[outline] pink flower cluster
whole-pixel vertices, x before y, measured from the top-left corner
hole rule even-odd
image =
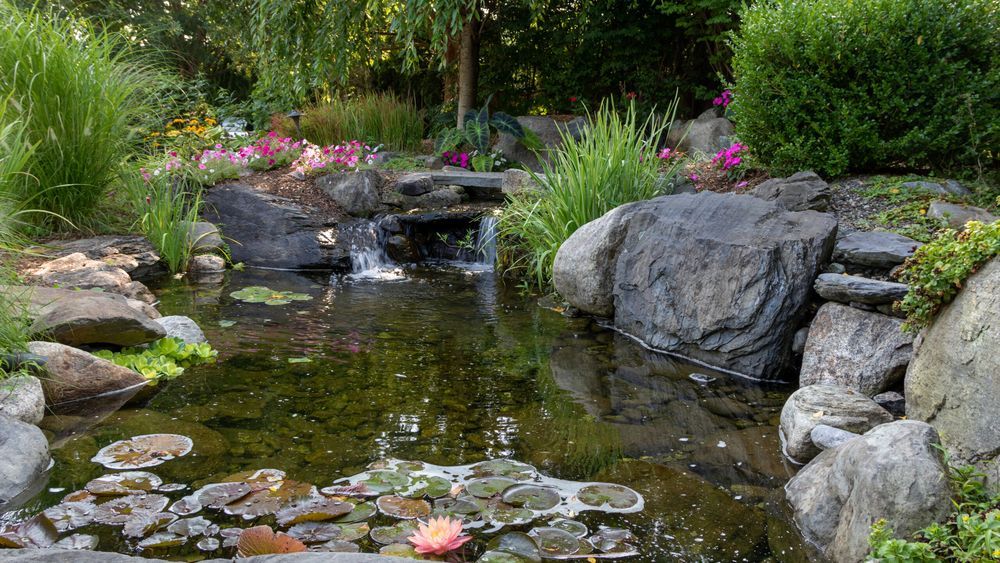
[[[445,151],[442,155],[442,159],[445,164],[468,169],[470,165],[470,158],[468,153],[455,151]]]
[[[739,155],[745,150],[746,146],[739,143],[735,143],[727,149],[721,150],[713,157],[711,161],[713,165],[721,165],[722,170],[727,171],[739,166],[742,162],[742,157]]]
[[[370,164],[374,163],[375,155],[370,147],[356,140],[339,145],[333,145],[322,147],[311,144],[306,144],[300,156],[292,165],[295,171],[304,174],[318,169],[333,168],[348,169],[357,167],[360,163]]]
[[[669,160],[673,158],[677,155],[677,152],[672,150],[672,149],[668,147],[662,149],[657,155],[658,158],[662,160]]]
[[[720,95],[713,99],[713,106],[725,108],[731,103],[732,99],[732,93],[729,89],[725,89],[727,90],[722,91]]]

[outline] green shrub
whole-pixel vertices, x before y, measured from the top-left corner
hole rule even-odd
[[[133,348],[126,348],[118,352],[103,350],[95,352],[94,355],[135,371],[152,381],[163,379],[172,379],[182,374],[185,367],[214,362],[218,354],[208,343],[187,344],[179,338],[168,337],[152,342],[147,349]]]
[[[958,492],[954,504],[955,510],[944,523],[934,523],[915,534],[912,541],[894,538],[885,520],[879,520],[872,528],[869,543],[872,549],[868,560],[883,563],[979,562],[1000,560],[1000,493],[989,491],[984,483],[985,476],[971,467],[950,468],[951,480]]]
[[[899,305],[900,310],[908,317],[903,329],[914,331],[929,325],[942,307],[951,302],[960,290],[966,280],[988,261],[1000,253],[1000,219],[990,224],[970,221],[961,233],[947,228],[935,240],[918,248],[912,257],[908,258],[899,274],[899,279],[910,286],[908,293]]]
[[[119,37],[95,31],[83,21],[53,16],[37,10],[21,12],[8,1],[0,0],[0,21],[4,30],[0,37],[0,92],[12,92],[11,106],[24,124],[30,143],[38,145],[26,171],[30,173],[6,188],[10,196],[18,203],[54,213],[82,226],[90,223],[95,209],[103,202],[117,178],[118,169],[136,147],[137,136],[135,124],[155,114],[150,103],[163,84],[162,77],[149,67],[135,63],[132,55]],[[53,223],[51,215],[32,215],[32,221]]]
[[[755,3],[744,15],[742,25],[734,40],[735,103],[732,107],[739,137],[759,159],[781,174],[808,168],[831,176],[857,170],[929,167],[945,171],[967,166],[983,168],[997,165],[995,150],[1000,143],[1000,71],[997,67],[1000,26],[996,0],[776,0]]]
[[[498,256],[501,267],[508,273],[524,277],[539,288],[545,288],[550,284],[555,256],[560,246],[581,226],[600,217],[617,206],[662,195],[679,166],[675,160],[661,161],[657,155],[657,142],[666,124],[672,122],[674,106],[667,109],[668,120],[660,121],[652,114],[642,123],[638,123],[633,105],[621,116],[611,104],[604,104],[596,114],[590,115],[586,133],[578,140],[566,131],[562,132],[562,147],[550,154],[552,162],[543,164],[544,175],[535,177],[541,186],[541,191],[528,191],[510,196],[508,205],[500,218]]]
[[[304,109],[300,120],[302,136],[315,144],[324,146],[355,140],[374,146],[381,144],[390,150],[405,151],[415,151],[419,149],[423,138],[423,118],[413,102],[389,94],[371,93],[348,99],[337,98],[328,103],[313,105]],[[283,118],[278,120],[275,128],[281,136],[297,136],[291,119]]]

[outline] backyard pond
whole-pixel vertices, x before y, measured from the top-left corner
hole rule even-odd
[[[88,412],[48,416],[41,426],[52,434],[54,466],[45,489],[21,510],[0,516],[0,522],[22,519],[50,507],[110,471],[91,460],[103,446],[135,436],[167,432],[191,438],[191,452],[146,469],[168,486],[156,491],[172,503],[242,471],[245,477],[263,469],[320,489],[362,472],[397,468],[402,460],[457,467],[503,458],[530,465],[526,480],[578,488],[592,482],[622,484],[639,495],[641,510],[592,510],[570,505],[530,521],[514,518],[507,526],[480,525],[467,530],[476,538],[458,551],[471,562],[487,551],[487,540],[510,531],[528,532],[569,518],[583,525],[589,538],[614,536],[620,528],[637,551],[628,561],[808,561],[810,557],[784,512],[781,488],[794,471],[781,457],[777,428],[779,412],[791,389],[748,382],[648,350],[586,318],[570,318],[499,283],[491,272],[452,266],[406,270],[393,281],[316,276],[261,270],[228,273],[223,283],[200,284],[173,280],[156,289],[163,315],[188,315],[198,322],[220,355],[217,364],[193,367],[138,405],[129,405],[81,431]],[[98,549],[184,560],[234,555],[233,547],[193,541],[140,548],[118,528],[90,523],[72,531],[97,536]],[[264,524],[287,531],[272,515],[243,517],[215,512],[200,514],[223,528]],[[356,526],[349,539],[363,551],[378,551],[381,544]],[[388,527],[397,522],[377,512],[366,525]],[[274,293],[254,298],[254,290],[231,294],[249,287],[267,287]]]

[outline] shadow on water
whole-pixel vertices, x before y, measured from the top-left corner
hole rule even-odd
[[[346,280],[259,270],[229,273],[223,285],[174,283],[158,289],[163,314],[184,314],[197,320],[221,355],[218,364],[194,368],[164,386],[148,403],[111,414],[89,429],[66,437],[72,417],[50,417],[42,424],[59,438],[49,489],[26,508],[38,511],[105,472],[89,460],[102,445],[134,435],[166,431],[187,435],[195,442],[193,454],[155,468],[163,479],[197,486],[242,470],[270,467],[286,471],[291,478],[325,486],[379,458],[417,459],[440,465],[466,464],[506,456],[536,465],[544,474],[567,479],[617,481],[636,489],[647,498],[645,511],[631,515],[582,514],[579,518],[592,527],[622,524],[639,535],[643,561],[697,560],[802,561],[810,559],[782,511],[781,487],[793,472],[781,459],[775,425],[788,389],[753,384],[651,352],[589,320],[566,318],[503,286],[488,272],[415,268],[399,281]],[[250,284],[309,294],[313,300],[277,306],[239,302],[228,294]],[[691,379],[693,372],[713,379],[706,384]]]

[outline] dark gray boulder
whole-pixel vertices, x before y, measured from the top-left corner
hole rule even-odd
[[[966,281],[963,288],[954,301],[942,310],[929,328],[922,333],[916,346],[916,352],[905,377],[906,414],[909,418],[928,422],[940,431],[944,442],[956,463],[978,465],[994,483],[1000,484],[1000,362],[1000,259],[994,258]]]
[[[782,410],[780,418],[780,426],[784,452],[790,458],[798,463],[806,463],[820,453],[820,449],[813,441],[811,435],[813,428],[820,424],[855,433],[863,433],[880,424],[892,421],[892,416],[866,396],[846,387],[834,385],[809,385],[796,390],[787,400]]]
[[[775,178],[763,182],[748,193],[756,197],[777,202],[790,211],[803,211],[807,210],[826,211],[830,201],[830,188],[827,182],[811,171],[797,173],[787,178]]]
[[[414,173],[412,174],[407,174],[397,179],[393,186],[394,191],[403,195],[410,196],[419,196],[434,190],[434,181],[430,174],[422,173]]]
[[[47,468],[50,460],[47,440],[42,432],[35,426],[0,414],[0,450],[3,454],[0,458],[0,511],[4,510],[16,498],[30,488],[37,481]]]
[[[935,446],[940,443],[937,432],[927,423],[906,420],[879,425],[861,436],[832,449],[825,450],[785,485],[786,496],[794,511],[794,519],[805,539],[820,548],[824,556],[837,563],[854,563],[865,560],[871,527],[877,520],[884,518],[896,537],[908,538],[916,531],[945,517],[951,508],[950,497],[952,493],[941,452]]]
[[[831,216],[814,212],[790,212],[773,203],[749,196],[708,192],[667,196],[623,206],[580,229],[564,243],[555,260],[555,288],[574,306],[592,314],[607,315],[611,301],[615,326],[655,348],[685,355],[744,375],[763,379],[780,377],[791,356],[791,343],[805,311],[813,280],[830,253],[836,232],[836,220]],[[609,287],[612,295],[602,293]]]
[[[870,397],[887,390],[902,380],[913,353],[913,335],[902,331],[903,320],[835,303],[825,303],[819,310],[811,325],[803,356],[799,382],[803,386],[821,383],[845,386]]]
[[[335,173],[320,177],[316,181],[317,186],[349,214],[356,217],[370,217],[379,207],[379,195],[383,180],[382,176],[375,170],[361,170]]]
[[[332,218],[320,218],[288,199],[264,193],[244,184],[223,184],[206,191],[204,217],[222,228],[230,242],[231,259],[235,263],[242,262],[251,266],[299,270],[334,270],[344,258],[335,251],[335,240],[330,230],[337,222]]]
[[[814,288],[818,295],[828,300],[844,303],[861,303],[875,305],[894,302],[902,300],[910,288],[905,284],[870,279],[858,276],[825,273],[819,275],[814,284]]]
[[[907,258],[909,258],[922,243],[899,234],[879,231],[857,231],[838,238],[834,251],[834,259],[841,262],[858,266],[888,269],[900,264]]]

